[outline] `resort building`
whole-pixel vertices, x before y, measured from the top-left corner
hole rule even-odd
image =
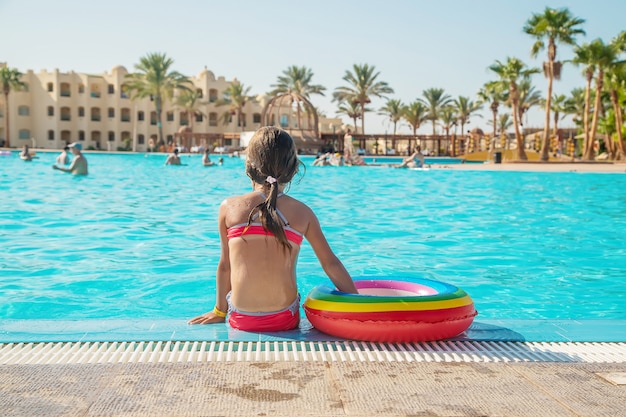
[[[72,142],[81,142],[84,149],[116,151],[121,150],[148,151],[150,146],[156,144],[157,132],[157,123],[154,103],[148,98],[131,100],[124,87],[128,70],[122,66],[115,66],[110,71],[99,74],[69,73],[43,71],[36,73],[30,70],[23,74],[21,81],[27,86],[22,90],[11,90],[9,97],[9,108],[3,99],[0,104],[0,144],[5,143],[5,117],[9,117],[10,147],[21,147],[25,144],[37,148],[60,149]],[[188,148],[199,146],[238,148],[241,132],[253,131],[262,126],[261,116],[266,97],[260,96],[245,105],[240,124],[234,115],[224,117],[230,107],[217,105],[218,100],[224,99],[224,90],[237,79],[228,82],[224,77],[217,77],[206,68],[194,77],[189,77],[193,85],[202,95],[202,104],[197,112],[190,117],[188,112],[169,101],[164,102],[162,117],[164,141],[168,143],[177,143]],[[275,122],[285,129],[298,128],[297,119],[290,108],[285,108]],[[342,127],[341,119],[319,119],[318,131],[329,133]]]

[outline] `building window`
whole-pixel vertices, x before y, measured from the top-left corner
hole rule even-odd
[[[179,116],[180,116],[180,124],[181,126],[185,126],[189,125],[189,121],[188,114],[185,110],[185,112],[181,112]]]
[[[29,107],[23,105],[18,107],[18,115],[23,116],[29,116]]]
[[[71,135],[70,131],[66,130],[62,130],[64,131],[61,131],[61,140],[66,142],[67,143],[71,142]]]
[[[224,145],[227,146],[232,146],[232,139],[225,139],[224,141]]]
[[[174,113],[170,111],[169,110],[166,114],[166,119],[169,123],[170,122],[174,121]]]
[[[138,144],[143,145],[145,141],[145,136],[143,134],[139,134],[137,138]]]
[[[55,133],[54,130],[48,130],[48,140],[53,141],[55,137]]]
[[[71,95],[70,85],[67,83],[61,83],[60,88],[60,96],[65,97],[70,97]]]
[[[195,121],[200,123],[203,122],[204,116],[203,118],[203,114],[198,112],[199,113],[195,113]]]
[[[85,115],[85,111],[84,106],[83,108],[82,106],[78,108],[78,117],[84,117]]]
[[[145,115],[143,111],[138,111],[137,114],[137,120],[140,121],[144,121],[145,117]]]
[[[253,123],[261,123],[261,114],[257,113],[254,113],[253,116]]]
[[[217,113],[212,112],[212,113],[209,114],[209,126],[217,126],[218,122],[218,120]]]
[[[96,107],[92,107],[94,108],[91,108],[91,120],[94,121],[100,121],[101,119],[101,117],[100,108]]]
[[[242,126],[245,127],[246,125],[246,115],[245,113],[241,113],[240,118],[238,120],[238,126]]]
[[[218,98],[218,91],[215,89],[210,89],[209,92],[209,102],[212,103],[216,102]]]
[[[131,116],[130,109],[126,108],[122,108],[121,111],[121,121],[124,122],[130,122]]]
[[[78,133],[78,137],[79,141],[85,141],[85,132],[82,130],[81,129]]]
[[[79,94],[83,94],[85,91],[85,85],[81,83],[78,86],[78,92]]]
[[[54,90],[54,84],[52,83],[47,83],[47,91],[49,92],[53,92]]]
[[[108,141],[111,142],[115,141],[115,132],[111,131],[109,131],[108,134]]]
[[[115,92],[115,88],[113,84],[109,84],[108,87],[108,94],[114,94]]]
[[[198,94],[198,98],[203,98],[203,90],[201,88],[197,88],[199,89],[196,89],[196,91]]]
[[[127,88],[128,88],[126,84],[122,84],[120,88],[120,98],[125,99],[129,98],[129,93],[128,95]]]
[[[98,85],[94,84],[90,86],[90,96],[93,98],[100,98],[101,96],[100,88]]]
[[[62,107],[61,109],[60,120],[63,121],[70,121],[71,119],[71,112],[69,107]]]
[[[108,109],[108,117],[110,118],[114,118],[115,116],[115,109],[111,107],[109,108]]]
[[[280,116],[280,125],[283,129],[284,128],[288,127],[288,121],[289,123],[288,115],[284,114]]]
[[[52,106],[48,106],[47,109],[47,115],[50,116],[54,116],[54,107]]]
[[[27,129],[20,129],[18,135],[19,139],[30,139],[31,135],[29,130]]]
[[[155,110],[150,113],[150,124],[152,125],[156,125],[157,123],[157,119]]]

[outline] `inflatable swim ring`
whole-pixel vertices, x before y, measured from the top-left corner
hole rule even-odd
[[[456,336],[468,328],[477,314],[472,300],[466,292],[454,285],[427,279],[414,279],[410,282],[394,279],[358,279],[354,282],[360,294],[344,293],[328,285],[317,286],[308,295],[303,306],[307,317],[315,328],[327,334],[347,339],[381,342],[412,342],[440,340]]]

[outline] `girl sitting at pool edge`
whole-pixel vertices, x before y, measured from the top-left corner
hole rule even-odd
[[[224,322],[227,314],[231,327],[251,331],[276,331],[289,330],[298,327],[300,302],[296,279],[296,265],[303,237],[309,242],[326,274],[340,291],[357,294],[356,287],[345,267],[332,251],[322,231],[317,217],[307,205],[285,194],[284,189],[292,180],[302,163],[298,158],[293,139],[284,131],[274,127],[263,127],[256,132],[251,139],[247,150],[246,173],[252,181],[253,192],[223,200],[219,210],[218,221],[221,249],[221,253],[216,274],[216,304],[213,310],[190,320],[189,324],[204,324]]]

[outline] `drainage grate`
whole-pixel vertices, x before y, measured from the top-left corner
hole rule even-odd
[[[154,341],[150,342],[70,342],[48,343],[14,343],[0,344],[0,364],[59,364],[201,362],[246,361],[256,362],[271,361],[316,361],[403,362],[558,362],[607,363],[626,362],[626,343],[556,343],[461,341],[448,341],[394,344],[350,341],[331,342],[283,341],[264,342],[200,341],[189,342],[173,341]]]

